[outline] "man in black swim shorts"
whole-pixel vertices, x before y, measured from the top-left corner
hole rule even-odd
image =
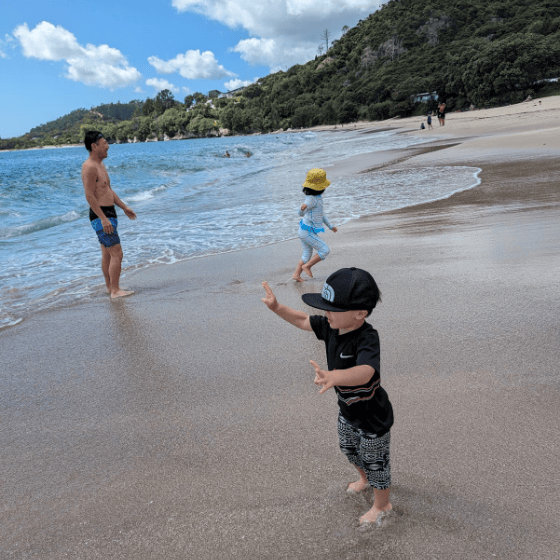
[[[124,204],[111,188],[109,176],[103,161],[108,155],[109,144],[100,131],[87,131],[84,142],[90,156],[82,166],[82,178],[84,186],[86,199],[90,206],[89,215],[92,227],[97,234],[101,246],[102,256],[102,270],[105,278],[107,289],[112,298],[127,296],[134,292],[127,290],[123,290],[119,286],[123,254],[117,230],[118,223],[115,205],[121,208],[130,219],[136,219],[134,211]]]

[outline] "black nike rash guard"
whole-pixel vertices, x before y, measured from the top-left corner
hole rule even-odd
[[[381,436],[389,431],[394,422],[393,409],[387,393],[380,385],[380,352],[379,337],[377,331],[367,322],[357,329],[348,333],[339,335],[338,331],[331,328],[326,317],[315,315],[310,317],[310,324],[318,339],[325,342],[328,370],[342,369],[348,369],[358,365],[370,365],[375,371],[370,381],[362,386],[347,387],[343,386],[335,387],[340,411],[345,420],[355,427],[371,434]]]

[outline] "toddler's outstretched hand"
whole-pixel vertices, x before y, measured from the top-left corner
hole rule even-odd
[[[330,378],[329,380],[329,371],[323,370],[320,367],[314,360],[310,360],[311,365],[314,367],[316,376],[315,375],[314,383],[318,385],[322,385],[319,395],[323,393],[334,386],[334,384]]]
[[[276,298],[268,284],[267,281],[262,282],[262,283],[264,290],[265,288],[266,296],[261,300],[266,304],[269,309],[273,310],[279,305]]]

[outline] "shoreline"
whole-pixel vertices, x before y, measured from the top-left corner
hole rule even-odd
[[[447,120],[473,121],[491,118],[502,115],[520,114],[534,115],[536,111],[560,111],[560,95],[541,98],[536,98],[529,101],[524,101],[517,104],[490,108],[478,108],[471,111],[458,111],[447,114]],[[425,116],[414,116],[412,117],[394,117],[381,121],[360,121],[338,125],[318,125],[314,127],[272,131],[268,133],[259,132],[246,134],[231,134],[223,137],[239,137],[269,134],[286,134],[312,132],[325,132],[372,129],[372,132],[379,132],[393,129],[392,124],[400,128],[413,127],[418,128],[419,124],[425,120]],[[0,152],[9,152],[73,147],[83,147],[83,144],[69,144],[60,146],[55,145],[26,148],[0,150]],[[169,141],[180,140],[197,138],[170,138]],[[151,139],[144,142],[160,141]],[[441,128],[434,125],[434,130]],[[384,127],[378,131],[379,126]],[[12,140],[11,137],[5,140]]]
[[[442,149],[448,145],[447,140],[437,141],[435,146],[421,144],[417,146],[403,149],[395,149],[359,154],[345,159],[333,161],[327,168],[330,176],[334,178],[342,178],[353,173],[358,174],[380,169],[427,151]],[[103,287],[103,282],[100,274],[94,274],[93,278],[87,277],[72,282],[72,287],[77,282],[81,282],[87,293],[82,294],[79,299],[73,301],[65,296],[64,292],[66,288],[62,289],[62,301],[50,303],[47,309],[42,309],[45,301],[49,299],[52,294],[46,294],[43,298],[32,302],[32,306],[21,313],[11,314],[11,320],[6,317],[5,321],[0,327],[0,336],[8,329],[27,320],[37,312],[44,313],[67,306],[79,305],[80,303],[90,301],[98,296]],[[141,271],[162,264],[157,262],[145,262],[126,265],[122,271],[125,284],[131,276]],[[249,250],[256,247],[225,249],[206,255],[195,255],[176,260],[172,263],[167,263],[162,266],[225,253]],[[472,185],[476,185],[476,178],[474,178]],[[290,239],[297,239],[295,233]],[[388,210],[374,212],[378,214]],[[271,242],[273,243],[284,241],[284,240]],[[361,215],[367,215],[366,211]]]
[[[332,254],[314,269],[316,278],[298,286],[290,280],[300,247],[297,240],[144,269],[127,278],[138,294],[113,303],[105,298],[38,314],[1,334],[5,448],[1,463],[6,491],[0,534],[7,557],[48,560],[63,558],[200,558],[333,560],[347,555],[364,560],[376,555],[399,560],[462,555],[471,558],[557,558],[560,500],[552,480],[560,459],[558,445],[560,386],[556,373],[559,359],[558,292],[560,200],[557,124],[553,115],[544,131],[538,123],[481,128],[453,125],[447,149],[426,150],[390,164],[384,155],[373,163],[394,170],[443,165],[467,165],[481,168],[482,184],[444,199],[351,220],[329,242]],[[263,280],[268,280],[281,303],[309,312],[300,294],[320,290],[329,273],[344,265],[370,269],[383,292],[383,302],[369,320],[381,333],[382,381],[396,410],[391,447],[393,521],[379,530],[360,532],[356,521],[371,505],[371,493],[349,499],[344,490],[356,474],[337,448],[336,400],[331,391],[318,396],[308,359],[324,363],[324,345],[270,314],[261,302]],[[332,166],[335,174],[359,173],[355,160]]]

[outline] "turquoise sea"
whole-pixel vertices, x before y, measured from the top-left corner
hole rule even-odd
[[[333,162],[352,156],[382,150],[403,148],[422,143],[423,139],[389,131],[373,133],[350,130],[336,132],[300,133],[133,144],[111,145],[106,163],[115,192],[137,212],[138,219],[130,222],[119,209],[119,229],[124,251],[123,276],[137,268],[268,244],[297,237],[298,210],[303,198],[301,187],[308,169],[321,166],[328,171]],[[35,311],[69,304],[95,296],[102,285],[99,244],[90,224],[80,176],[81,166],[88,155],[84,147],[0,152],[0,329],[16,324]],[[332,222],[339,225],[353,218],[445,197],[478,184],[478,167],[443,167],[367,173],[333,183],[325,195],[325,208]],[[227,149],[232,158],[221,157]]]

